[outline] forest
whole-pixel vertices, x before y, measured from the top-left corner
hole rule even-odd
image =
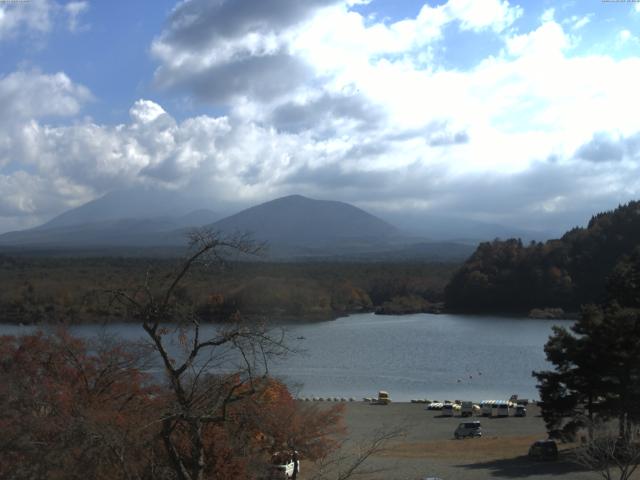
[[[634,201],[608,212],[601,213],[592,217],[586,228],[574,228],[558,239],[524,245],[519,239],[497,240],[480,244],[475,252],[453,276],[445,291],[445,303],[448,310],[456,311],[525,313],[532,309],[561,308],[570,312],[577,312],[582,304],[601,303],[607,300],[606,280],[615,269],[622,269],[640,242],[640,202]]]
[[[350,313],[377,311],[381,313],[399,313],[437,311],[441,306],[445,284],[460,264],[448,263],[399,262],[393,263],[306,262],[288,263],[249,261],[229,261],[222,264],[194,266],[178,293],[189,298],[202,318],[208,321],[220,321],[231,311],[241,311],[246,317],[281,321],[326,320]],[[89,323],[126,320],[126,315],[112,308],[109,291],[129,286],[146,277],[160,286],[173,273],[180,260],[175,258],[61,257],[17,255],[0,255],[0,320],[9,323]]]

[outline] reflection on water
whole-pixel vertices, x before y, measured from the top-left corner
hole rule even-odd
[[[571,321],[519,319],[485,316],[419,314],[404,316],[378,316],[371,314],[360,314],[328,322],[286,326],[288,344],[303,352],[272,364],[271,372],[285,380],[300,397],[352,397],[374,396],[380,389],[388,390],[394,400],[408,400],[413,398],[481,400],[495,398],[506,398],[514,393],[525,398],[538,398],[531,371],[547,368],[543,348],[554,324],[569,326]],[[78,326],[71,328],[74,333],[84,337],[90,337],[102,332],[118,335],[128,340],[145,338],[140,326],[131,324],[117,324],[106,327]],[[15,333],[31,331],[29,327],[0,325],[0,333]]]

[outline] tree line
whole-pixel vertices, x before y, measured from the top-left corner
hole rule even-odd
[[[413,311],[420,311],[443,300],[444,286],[459,264],[415,262],[379,263],[318,262],[280,263],[251,260],[239,262],[229,258],[223,267],[206,268],[195,264],[189,276],[176,293],[188,297],[206,322],[228,317],[230,311],[240,310],[247,317],[292,320],[325,320],[351,313],[371,311],[384,307],[388,309],[400,305]],[[150,270],[156,278],[171,274],[176,264],[176,259],[148,258],[69,258],[14,256],[0,255],[0,321],[8,323],[99,323],[113,320],[126,321],[126,312],[114,310],[105,291],[130,284]]]
[[[592,217],[586,228],[574,228],[558,239],[524,245],[519,239],[497,240],[480,244],[476,251],[453,276],[445,289],[445,304],[448,309],[461,311],[526,312],[534,308],[550,308],[557,307],[577,312],[582,304],[601,303],[606,300],[606,278],[626,254],[630,255],[640,242],[640,202],[634,201],[609,212],[601,213]]]

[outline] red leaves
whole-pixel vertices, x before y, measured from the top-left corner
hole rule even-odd
[[[135,356],[121,346],[101,346],[90,350],[84,341],[74,338],[64,331],[60,331],[49,337],[41,333],[19,337],[0,337],[0,424],[3,434],[0,444],[0,477],[31,478],[44,471],[47,478],[117,478],[107,472],[127,464],[128,469],[143,471],[145,454],[141,451],[153,441],[152,432],[143,428],[151,421],[157,387],[145,384],[145,376],[137,369]]]
[[[145,478],[164,478],[159,472],[170,467],[170,460],[162,442],[162,418],[179,410],[170,390],[151,383],[149,377],[139,369],[140,352],[117,343],[89,344],[61,330],[54,335],[36,334],[19,337],[0,337],[0,472],[0,478],[98,479]],[[202,423],[206,473],[209,477],[221,480],[257,478],[266,467],[272,452],[294,448],[308,459],[320,458],[333,449],[341,428],[342,406],[321,410],[295,401],[284,384],[269,378],[243,382],[240,373],[212,378],[211,383],[203,382],[201,386],[210,396],[232,394],[240,400],[229,404],[227,413],[203,410],[219,420]],[[188,459],[193,447],[189,423],[176,417],[171,435],[179,454]]]

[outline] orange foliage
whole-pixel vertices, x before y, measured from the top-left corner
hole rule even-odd
[[[144,427],[151,420],[150,413],[154,407],[157,388],[146,384],[146,376],[136,367],[137,355],[120,346],[98,346],[98,350],[90,353],[86,343],[62,331],[49,337],[40,333],[20,337],[0,336],[0,422],[3,434],[0,440],[0,478],[34,478],[44,475],[48,478],[115,478],[108,472],[114,468],[140,474],[147,466],[148,451],[153,439]]]
[[[126,478],[153,479],[172,478],[170,459],[161,440],[162,418],[174,410],[171,393],[166,388],[153,384],[140,368],[140,352],[120,344],[90,345],[62,331],[50,336],[40,333],[20,337],[0,336],[0,474],[0,478],[97,479],[115,479]],[[295,449],[306,459],[318,459],[332,451],[342,430],[342,406],[321,410],[294,400],[285,385],[270,377],[242,385],[238,390],[240,400],[229,405],[227,413],[211,412],[219,420],[202,423],[206,478],[222,480],[259,478],[264,473],[273,452]],[[189,457],[192,446],[188,423],[178,419],[173,423],[172,440],[180,454]],[[237,385],[240,381],[239,376],[230,376],[230,384]],[[229,384],[220,383],[223,395]]]

